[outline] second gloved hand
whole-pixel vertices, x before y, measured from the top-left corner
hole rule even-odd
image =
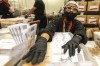
[[[31,48],[29,52],[22,58],[24,60],[25,59],[27,63],[30,62],[33,64],[39,63],[43,61],[44,60],[47,48],[47,39],[43,37],[39,37],[34,46],[32,47]]]
[[[73,38],[64,45],[61,47],[64,49],[64,53],[66,53],[69,48],[69,55],[70,57],[75,55],[75,49],[78,48],[78,54],[80,51],[80,46],[79,46],[81,39],[79,36],[74,36]]]

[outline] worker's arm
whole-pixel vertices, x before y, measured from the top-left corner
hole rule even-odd
[[[26,14],[28,16],[33,13],[36,9],[36,7],[32,7],[30,11]]]
[[[81,43],[86,44],[87,42],[87,38],[86,33],[84,29],[84,26],[80,23],[82,22],[78,21],[75,23],[75,28],[74,26],[75,30],[74,35],[78,35],[82,37]]]

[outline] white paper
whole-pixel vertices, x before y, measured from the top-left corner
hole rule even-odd
[[[28,30],[29,26],[29,24],[25,24],[21,23],[20,24],[12,25],[8,27],[10,31],[10,32],[12,35],[17,44],[21,44],[21,43],[26,41],[28,37],[26,37],[26,31]]]
[[[67,32],[63,33],[55,33],[55,34],[51,43],[50,43],[52,47],[52,58],[51,62],[58,62],[65,61],[67,59],[68,55],[68,53],[64,54],[63,55],[63,51],[62,46],[66,43],[71,39],[71,35],[68,34],[70,33],[65,33]]]
[[[19,32],[18,30],[19,34],[19,35],[21,42],[26,42],[24,41],[28,40],[28,38],[26,32],[29,28],[29,24],[22,24],[24,23],[20,24],[19,23],[18,28]]]
[[[11,49],[16,46],[16,44],[13,39],[4,39],[0,40],[0,50],[3,49]]]
[[[8,64],[6,63],[12,59],[8,56],[4,55],[0,55],[0,66],[5,66],[5,64]]]
[[[56,32],[51,43],[50,43],[52,51],[52,56],[51,54],[52,57],[51,62],[54,63],[60,63],[65,62],[63,63],[68,62],[79,62],[80,58],[82,60],[84,60],[83,52],[81,49],[80,56],[80,57],[77,56],[79,55],[76,48],[75,52],[75,56],[69,57],[69,50],[67,50],[67,51],[64,55],[63,51],[62,46],[68,42],[70,39],[71,41],[71,39],[73,35],[71,33],[67,32],[57,32],[59,33]]]
[[[13,38],[17,45],[18,44],[19,44],[16,36],[15,35],[15,34],[13,30],[12,26],[9,26],[8,28],[10,32],[10,34],[11,34]]]
[[[76,64],[72,62],[64,62],[60,63],[49,63],[45,66],[76,66]]]
[[[9,29],[7,28],[3,28],[1,29],[0,30],[0,34],[4,34],[9,33]]]
[[[29,37],[33,38],[34,37],[35,37],[37,26],[37,24],[34,24],[30,26],[29,29]]]

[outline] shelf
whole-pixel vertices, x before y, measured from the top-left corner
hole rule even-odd
[[[92,27],[90,28],[95,27],[99,27],[99,25],[97,24],[83,24],[84,27]]]
[[[79,10],[78,15],[79,15],[83,12],[85,16],[86,15],[100,15],[100,11],[80,11]]]

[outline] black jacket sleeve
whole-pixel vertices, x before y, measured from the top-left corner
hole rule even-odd
[[[50,37],[48,41],[51,41],[53,36],[54,36],[55,33],[58,25],[59,24],[58,21],[59,18],[55,19],[53,19],[46,27],[45,29],[41,29],[39,33],[40,36],[42,33],[47,33]]]
[[[75,31],[74,30],[74,35],[76,35],[76,34],[81,36],[82,38],[81,43],[86,44],[87,42],[87,38],[86,33],[84,27],[81,23],[82,22],[80,22],[76,20],[75,22],[76,22],[74,27]]]

